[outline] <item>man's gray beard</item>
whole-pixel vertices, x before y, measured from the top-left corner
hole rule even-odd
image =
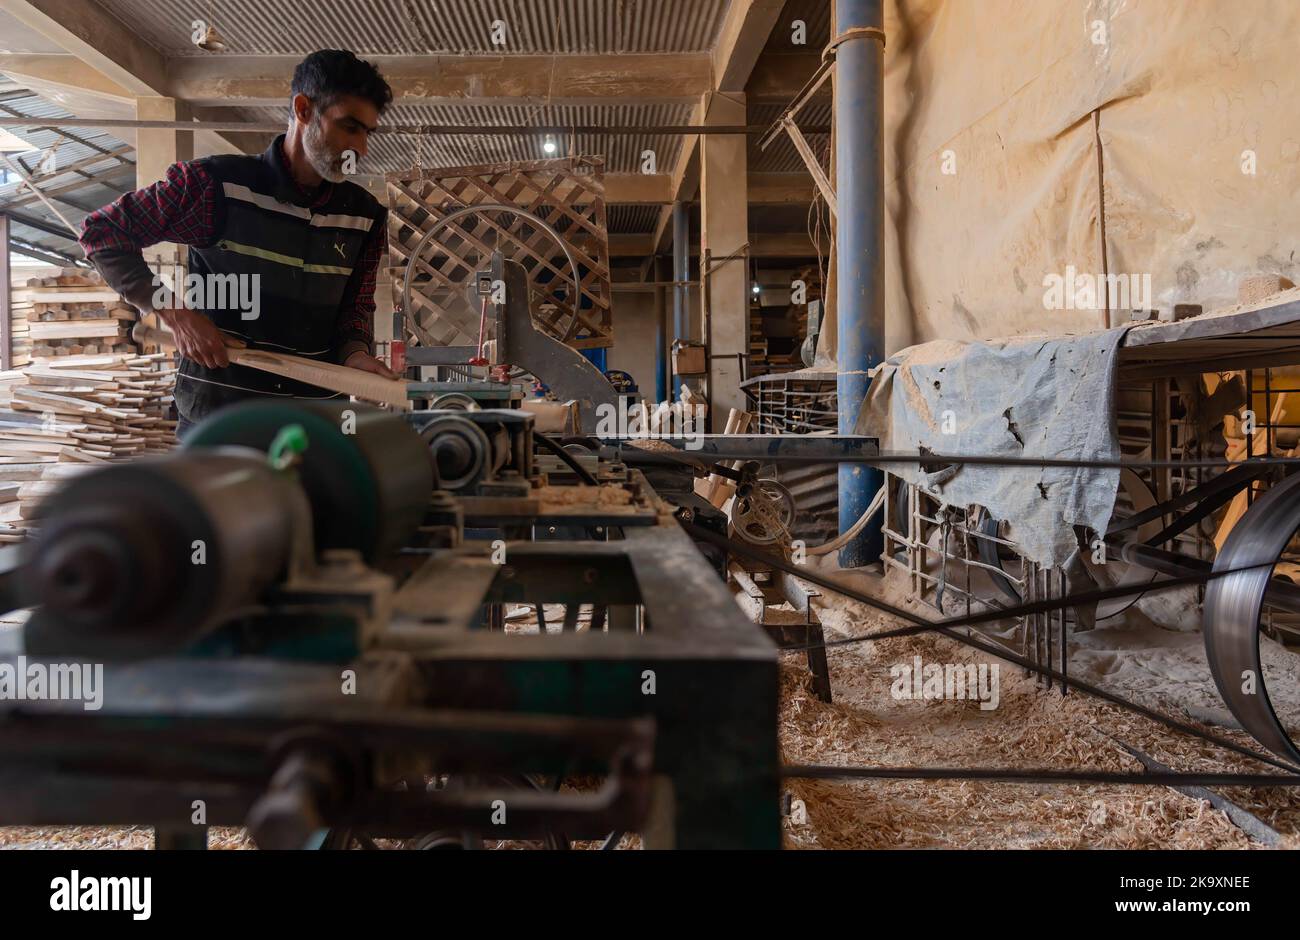
[[[331,183],[341,183],[347,178],[340,168],[341,155],[333,153],[325,141],[319,118],[314,116],[307,124],[304,135],[304,151],[310,165],[322,178]]]

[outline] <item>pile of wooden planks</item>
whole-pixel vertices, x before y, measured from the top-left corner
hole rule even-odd
[[[65,476],[110,460],[166,452],[174,446],[175,421],[168,419],[175,381],[175,369],[168,353],[143,356],[133,354],[61,357],[0,374],[0,530],[1,542],[21,535],[33,517],[39,500]]]
[[[29,279],[25,287],[13,290],[12,298],[13,363],[15,367],[50,358],[118,352],[125,353],[132,349],[129,330],[138,315],[95,272],[77,268],[65,268],[59,276]]]

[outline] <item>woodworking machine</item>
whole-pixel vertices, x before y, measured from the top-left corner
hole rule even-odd
[[[584,434],[596,433],[601,407],[618,408],[619,394],[603,373],[577,350],[536,328],[530,306],[528,272],[519,262],[505,259],[499,251],[491,253],[486,267],[468,288],[473,307],[483,306],[485,327],[495,339],[487,349],[492,353],[491,365],[517,367],[545,382],[558,400],[577,402],[580,426]],[[407,366],[464,366],[483,351],[476,346],[411,346],[406,351]],[[412,311],[412,292],[414,265],[408,265],[403,301],[403,310]],[[417,258],[439,229],[432,228],[411,254]],[[501,285],[501,291],[494,291],[491,285]],[[530,216],[534,224],[542,222]]]
[[[173,455],[95,469],[69,482],[44,503],[37,535],[0,583],[6,609],[34,609],[0,654],[0,666],[103,664],[102,707],[36,697],[0,699],[0,825],[138,824],[155,826],[159,845],[202,847],[209,825],[245,826],[266,847],[341,846],[394,837],[422,847],[478,846],[487,838],[539,841],[555,846],[637,832],[649,846],[775,848],[779,843],[776,649],[741,611],[675,515],[707,519],[678,475],[656,469],[683,504],[669,504],[644,475],[599,443],[565,449],[535,433],[530,416],[520,411],[445,409],[397,415],[339,402],[250,402],[215,413]],[[565,605],[563,626],[545,634],[504,630],[506,605]],[[590,785],[561,790],[560,781],[580,779]]]

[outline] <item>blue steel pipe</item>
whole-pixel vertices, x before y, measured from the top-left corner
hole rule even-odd
[[[676,283],[673,293],[673,339],[690,340],[690,313],[688,288],[686,284],[689,279],[689,216],[687,204],[678,201],[673,208],[673,278]],[[681,379],[674,375],[673,386],[673,401],[680,398]]]
[[[884,354],[884,294],[883,43],[869,35],[861,34],[839,45],[835,70],[836,189],[838,206],[837,304],[838,342],[838,426],[841,434],[852,434],[869,384],[867,370],[881,361]],[[884,479],[881,471],[859,465],[841,465],[839,472],[839,523],[843,534],[863,515]],[[883,29],[882,0],[835,0],[836,30],[840,36],[855,28]],[[880,524],[875,521],[839,551],[839,563],[843,568],[860,567],[878,560],[884,548]]]
[[[655,336],[655,403],[667,401],[668,377],[668,350],[669,340],[666,335],[668,331],[666,322],[667,314],[664,289],[660,287],[655,290],[654,300]],[[656,281],[661,270],[661,262],[656,258],[652,263]]]

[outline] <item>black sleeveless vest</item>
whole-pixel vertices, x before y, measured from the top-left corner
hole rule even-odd
[[[386,211],[375,198],[355,183],[330,184],[329,197],[319,206],[310,205],[320,194],[304,195],[294,183],[280,154],[284,139],[281,134],[261,156],[218,155],[198,161],[215,180],[215,238],[209,246],[189,248],[189,273],[212,283],[208,275],[260,275],[258,317],[248,320],[230,291],[220,309],[201,310],[222,330],[245,341],[251,347],[336,363],[339,315],[349,283],[360,264],[366,240],[376,226],[384,225]],[[178,412],[192,422],[225,405],[251,397],[339,398],[327,390],[238,365],[213,370],[183,358],[175,391]]]

